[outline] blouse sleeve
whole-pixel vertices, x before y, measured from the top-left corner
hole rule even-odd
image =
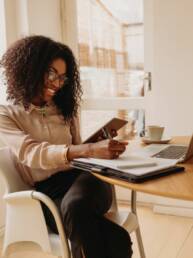
[[[20,129],[15,121],[10,116],[8,111],[0,106],[0,136],[3,143],[7,146],[9,146],[12,151],[16,156],[19,162],[31,168],[38,169],[45,169],[43,170],[52,169],[56,169],[59,167],[70,167],[66,158],[68,148],[65,144],[57,145],[51,144],[45,141],[41,142],[34,140],[31,136]]]
[[[73,119],[71,126],[72,143],[72,144],[76,144],[75,145],[81,144],[82,140],[81,141],[80,128],[80,117],[79,115]]]

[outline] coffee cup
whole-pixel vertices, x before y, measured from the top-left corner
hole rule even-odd
[[[149,139],[154,141],[158,141],[162,139],[162,136],[164,131],[164,127],[156,125],[150,125],[148,126],[147,127],[147,135]]]

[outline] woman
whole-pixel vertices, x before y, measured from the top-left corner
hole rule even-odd
[[[75,158],[85,157],[106,158],[111,159],[116,158],[125,151],[126,143],[122,143],[115,140],[103,140],[95,143],[81,144],[78,117],[78,109],[82,93],[77,66],[72,52],[67,46],[43,36],[30,36],[17,41],[4,54],[1,61],[1,68],[3,68],[6,81],[8,100],[12,101],[12,105],[0,105],[0,134],[2,139],[15,155],[15,162],[19,173],[24,181],[50,197],[56,204],[60,211],[66,233],[72,244],[72,251],[75,258],[82,257],[83,252],[86,258],[105,258],[109,257],[116,258],[131,258],[131,241],[128,234],[123,228],[108,220],[103,216],[111,206],[112,195],[110,186],[91,175],[70,167],[69,162]],[[56,226],[52,217],[48,210],[43,206],[46,221],[53,231],[57,232]]]

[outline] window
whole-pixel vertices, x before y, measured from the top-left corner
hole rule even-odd
[[[124,1],[127,5],[128,12],[124,11],[124,4],[121,11],[117,7],[117,1],[79,0],[77,4],[78,44],[78,50],[79,54],[81,78],[83,86],[85,103],[86,110],[82,111],[82,130],[83,139],[85,138],[98,127],[114,116],[124,118],[129,120],[128,124],[121,133],[121,138],[131,138],[136,134],[140,134],[144,128],[144,113],[142,109],[129,110],[129,108],[123,108],[123,103],[127,101],[129,97],[141,97],[144,95],[143,90],[143,78],[144,74],[143,67],[143,34],[142,1],[138,1],[138,5],[135,6],[136,10],[136,15],[130,12],[129,1]],[[111,106],[107,107],[107,101],[111,101]],[[100,107],[96,104],[100,101]]]

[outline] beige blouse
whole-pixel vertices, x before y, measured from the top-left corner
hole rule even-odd
[[[47,106],[46,106],[44,110],[33,105],[27,110],[21,105],[0,105],[0,137],[7,147],[9,146],[15,157],[15,161],[16,167],[22,178],[25,182],[33,186],[35,182],[43,180],[59,171],[63,170],[65,171],[70,169],[66,156],[68,148],[68,145],[81,143],[80,132],[79,119],[75,118],[71,125],[66,125],[62,116],[58,111],[55,105],[53,103]]]

